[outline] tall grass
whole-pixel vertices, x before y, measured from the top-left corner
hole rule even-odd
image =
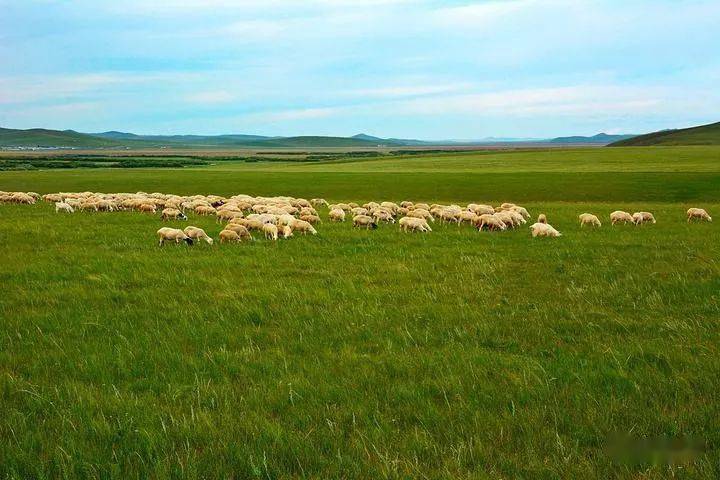
[[[14,478],[669,478],[716,478],[720,472],[719,435],[720,337],[720,234],[716,224],[686,224],[684,214],[687,205],[655,198],[663,187],[671,199],[684,196],[714,212],[720,211],[717,182],[708,177],[668,174],[667,181],[628,184],[606,177],[578,177],[561,202],[537,198],[554,192],[498,174],[478,186],[458,175],[395,175],[382,184],[383,175],[368,173],[357,184],[332,173],[218,176],[208,169],[192,172],[62,172],[54,178],[42,172],[0,175],[0,189],[67,190],[88,188],[109,191],[157,190],[182,193],[317,192],[339,200],[399,199],[516,200],[516,195],[499,195],[501,184],[524,199],[533,214],[543,212],[564,235],[558,239],[531,239],[527,229],[496,234],[478,233],[467,227],[435,225],[432,234],[402,235],[395,226],[383,225],[376,231],[353,230],[349,224],[321,224],[318,235],[240,245],[156,246],[155,231],[162,225],[158,218],[130,212],[56,215],[50,206],[0,206],[0,240],[6,252],[0,263],[0,476]],[[662,460],[621,463],[607,455],[608,438],[617,432],[639,438],[697,438],[706,442],[706,452],[690,460],[667,466]],[[588,211],[602,217],[618,207],[653,211],[657,225],[579,228],[576,215]],[[216,237],[221,227],[210,218],[193,216],[189,220]],[[603,191],[613,202],[582,201]],[[442,182],[457,179],[459,192]]]

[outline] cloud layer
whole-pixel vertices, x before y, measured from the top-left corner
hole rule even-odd
[[[720,44],[720,4],[713,0],[668,1],[532,0],[477,1],[401,0],[211,0],[98,2],[42,0],[19,2],[0,1],[0,125],[21,128],[40,126],[91,131],[118,129],[147,133],[260,133],[276,135],[311,134],[348,135],[362,131],[379,135],[430,138],[479,138],[487,136],[542,136],[609,131],[641,132],[718,120],[720,65],[714,46]]]

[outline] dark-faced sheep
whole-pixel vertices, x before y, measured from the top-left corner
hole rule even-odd
[[[353,226],[356,227],[370,229],[375,229],[378,227],[377,222],[374,218],[366,215],[356,215],[353,219]]]
[[[178,245],[182,240],[189,245],[193,245],[193,240],[180,229],[171,228],[167,227],[163,227],[156,232],[159,238],[159,244],[160,246],[164,245],[165,241],[173,241]]]
[[[210,245],[214,244],[213,243],[213,238],[209,237],[203,229],[196,227],[192,226],[188,226],[183,230],[186,235],[195,241],[204,240]]]

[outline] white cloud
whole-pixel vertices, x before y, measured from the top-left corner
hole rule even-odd
[[[478,28],[497,21],[502,18],[516,13],[524,9],[536,6],[538,2],[535,0],[509,0],[503,1],[499,0],[458,6],[441,8],[433,12],[434,19],[441,25],[448,27],[456,27],[460,26],[465,27]]]
[[[65,101],[70,98],[94,96],[104,93],[115,94],[122,91],[126,87],[131,88],[150,85],[165,86],[169,80],[175,84],[191,83],[204,77],[200,74],[189,72],[99,72],[83,74],[36,75],[5,76],[0,78],[0,104],[13,104],[30,103],[42,101]]]
[[[189,94],[185,96],[185,100],[191,103],[202,104],[218,104],[231,102],[237,99],[239,95],[227,91],[220,90],[216,91],[202,91]]]
[[[287,110],[246,115],[241,118],[273,122],[302,119],[371,115],[379,118],[395,116],[433,117],[450,115],[480,118],[495,116],[541,119],[545,118],[570,116],[588,118],[618,116],[640,116],[658,114],[682,114],[690,108],[698,115],[708,115],[720,108],[720,95],[707,92],[700,94],[705,100],[702,106],[696,98],[686,97],[680,92],[659,86],[653,87],[628,87],[616,85],[578,85],[555,88],[512,89],[481,93],[440,95],[410,99],[403,99],[328,107]]]
[[[310,108],[283,110],[271,112],[250,114],[243,117],[259,121],[274,122],[292,120],[311,119],[324,118],[334,116],[347,109],[343,107],[324,107],[320,108]]]
[[[449,83],[451,84],[410,85],[400,85],[372,88],[361,88],[350,90],[346,90],[338,92],[341,95],[375,98],[390,97],[400,97],[421,96],[435,94],[452,92],[470,88],[473,85],[469,83]]]

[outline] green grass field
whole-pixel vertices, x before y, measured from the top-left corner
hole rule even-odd
[[[320,224],[318,235],[270,243],[156,247],[155,231],[162,225],[158,218],[129,212],[56,215],[51,205],[0,205],[0,241],[6,250],[0,261],[0,472],[1,478],[643,478],[718,478],[720,468],[720,224],[686,224],[685,209],[696,205],[720,216],[720,147],[679,147],[449,155],[300,165],[227,163],[190,169],[105,169],[0,173],[0,190],[199,193],[322,196],[331,201],[418,200],[466,203],[516,201],[536,215],[542,211],[565,236],[558,239],[532,239],[527,228],[501,233],[479,233],[468,227],[434,225],[431,234],[401,234],[396,226],[382,225],[377,231],[353,230],[349,224]],[[615,433],[639,439],[695,439],[705,445],[702,452],[669,465],[658,456],[623,462],[606,452]],[[657,225],[611,227],[606,217],[614,209],[654,211]],[[604,223],[601,229],[579,229],[577,214],[596,212]],[[210,218],[191,215],[189,221],[216,237],[221,227]]]

